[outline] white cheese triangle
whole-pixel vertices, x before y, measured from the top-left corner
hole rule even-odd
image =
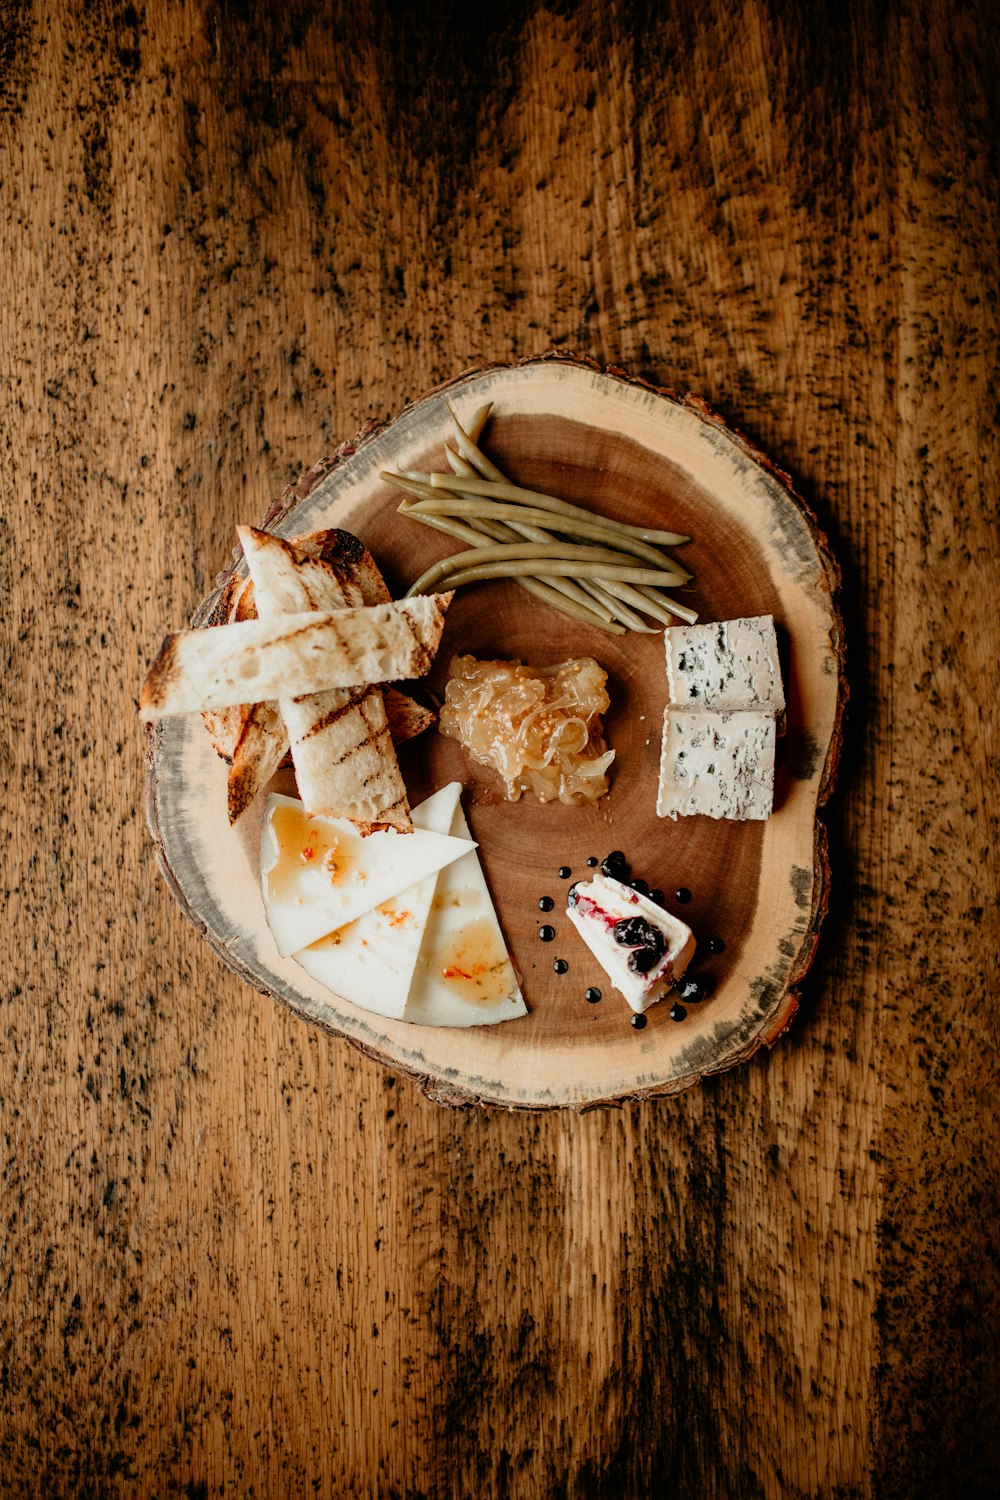
[[[362,837],[348,820],[309,816],[299,800],[272,793],[268,800],[261,831],[260,858],[262,893],[267,920],[280,955],[293,954],[352,921],[476,848],[473,842],[419,829],[407,834],[385,831]]]
[[[435,893],[402,1019],[419,1025],[460,1027],[494,1024],[526,1015],[527,1011],[509,956],[474,844],[467,854],[438,873]],[[471,838],[461,806],[456,805],[450,827],[452,837]]]
[[[294,954],[295,960],[316,980],[337,995],[372,1013],[401,1020],[439,876],[432,874],[371,909],[346,926],[321,938],[318,942]],[[415,829],[447,835],[459,800],[462,784],[453,781],[411,811]]]

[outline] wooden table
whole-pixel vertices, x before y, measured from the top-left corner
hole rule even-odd
[[[473,6],[148,4],[6,5],[0,15],[0,272],[5,961],[3,965],[0,1490],[5,1495],[710,1496],[986,1495],[998,1461],[997,1023],[997,51],[995,17],[985,0],[844,8],[738,3],[499,7],[483,22]],[[572,349],[709,400],[792,474],[829,535],[843,568],[852,706],[840,787],[830,811],[834,898],[799,1022],[777,1049],[680,1097],[581,1115],[454,1112],[255,994],[223,968],[169,899],[149,855],[136,692],[159,638],[204,596],[235,537],[305,465],[470,362]]]

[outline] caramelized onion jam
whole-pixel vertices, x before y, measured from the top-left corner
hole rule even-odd
[[[458,740],[477,762],[497,770],[504,781],[508,800],[515,801],[529,791],[545,802],[557,799],[570,806],[594,803],[608,791],[607,771],[616,753],[605,748],[601,715],[609,708],[605,671],[592,658],[584,657],[546,668],[533,668],[516,661],[478,661],[469,655],[453,659],[438,726],[443,734]]]

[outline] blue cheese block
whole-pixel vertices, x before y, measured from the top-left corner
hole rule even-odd
[[[702,625],[669,627],[664,633],[669,702],[675,706],[695,709],[744,710],[767,707],[773,711],[780,728],[785,707],[773,617],[761,616]]]
[[[772,811],[776,725],[774,712],[768,708],[739,711],[696,711],[668,706],[664,718],[657,811],[662,818],[701,814],[718,819],[766,819]]]

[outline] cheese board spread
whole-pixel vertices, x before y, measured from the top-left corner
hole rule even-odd
[[[161,866],[175,893],[232,969],[304,1016],[415,1075],[435,1098],[521,1107],[577,1106],[675,1090],[774,1041],[795,1014],[796,990],[814,950],[828,882],[820,808],[833,782],[844,697],[835,567],[813,520],[767,463],[702,407],[573,360],[545,360],[469,373],[309,474],[256,528],[241,528],[242,554],[185,633],[168,639],[140,701],[150,728],[149,813]],[[472,693],[458,739],[430,725],[452,682],[479,666],[543,684],[587,658],[606,683],[601,713],[544,725],[541,777],[559,740],[599,768],[605,787],[586,804],[470,756],[478,717]],[[654,884],[594,870],[613,841]],[[361,775],[332,774],[341,746]],[[172,710],[206,710],[210,737],[199,717],[163,717]],[[425,524],[402,533],[404,504]],[[694,892],[690,911],[678,915],[682,886]],[[435,483],[444,452],[453,483]],[[364,730],[338,741],[341,719]]]

